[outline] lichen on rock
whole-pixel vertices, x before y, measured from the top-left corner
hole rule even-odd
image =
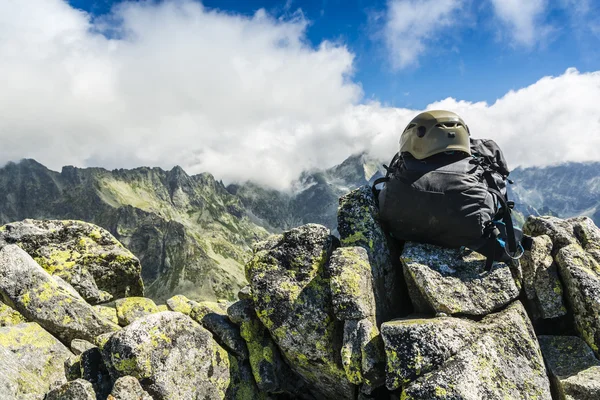
[[[127,297],[129,298],[118,299],[115,304],[119,325],[126,326],[134,321],[147,315],[159,312],[159,310],[155,303],[150,299],[142,297]]]
[[[103,355],[110,374],[114,380],[129,375],[138,379],[144,388],[155,400],[196,398],[201,395],[208,399],[222,399],[229,384],[229,355],[213,339],[211,334],[190,318],[178,312],[167,311],[149,315],[137,320],[112,336],[103,347]]]
[[[46,271],[37,264],[29,255],[16,245],[7,245],[0,250],[0,263],[3,267],[0,271],[0,295],[6,303],[19,312],[27,319],[38,323],[45,329],[57,337],[64,343],[69,344],[73,339],[78,338],[93,341],[98,334],[119,330],[117,326],[99,316],[90,305],[74,293],[72,288],[67,288],[65,283],[57,281]]]
[[[558,393],[561,399],[570,400],[595,400],[600,398],[600,361],[596,359],[593,352],[586,343],[577,337],[569,336],[539,336],[538,340],[556,393]]]
[[[340,198],[337,219],[341,243],[343,247],[352,247],[356,246],[364,248],[367,252],[371,268],[372,284],[376,305],[376,316],[378,325],[385,321],[402,316],[408,308],[406,289],[403,283],[402,271],[396,260],[397,243],[387,236],[378,221],[378,210],[370,186],[363,186]]]
[[[599,357],[600,354],[600,231],[588,217],[577,217],[564,220],[554,217],[529,217],[523,228],[524,232],[536,236],[547,235],[552,239],[553,245],[552,253],[564,286],[564,295],[572,313],[576,328],[580,335]]]
[[[82,379],[78,379],[67,383],[51,391],[46,395],[45,400],[96,400],[96,394],[91,383]]]
[[[0,347],[8,351],[0,356],[0,373],[6,373],[6,380],[16,382],[19,392],[23,395],[34,393],[44,393],[66,382],[64,364],[66,359],[73,355],[65,346],[36,323],[24,323],[22,324],[0,328]],[[35,376],[34,383],[27,387],[23,387],[29,376]],[[10,364],[17,364],[19,367],[9,367]],[[10,371],[3,372],[4,368]]]
[[[17,311],[13,309],[4,303],[0,302],[0,327],[16,325],[27,322],[25,318]]]
[[[0,234],[7,243],[17,244],[29,254],[49,273],[60,277],[71,285],[91,304],[96,304],[127,296],[143,296],[144,289],[141,277],[141,268],[139,260],[119,243],[109,232],[95,225],[80,221],[64,221],[48,220],[44,221],[27,219],[23,221],[9,224]]]
[[[348,380],[341,364],[340,354],[343,334],[343,324],[335,318],[331,302],[331,293],[330,284],[324,268],[335,242],[325,227],[313,223],[285,232],[280,240],[272,242],[273,247],[258,251],[246,267],[252,290],[255,310],[258,316],[280,349],[294,371],[300,375],[323,396],[333,399],[345,399],[353,396],[355,388]]]
[[[408,320],[382,325],[382,331],[388,359],[387,384],[389,389],[402,388],[402,399],[451,399],[458,398],[467,400],[490,399],[551,399],[550,388],[540,349],[525,310],[519,302],[515,302],[504,311],[486,316],[480,323],[448,317],[422,320]],[[402,367],[398,370],[390,368],[394,365]],[[397,331],[402,338],[395,337]]]
[[[541,318],[547,319],[560,317],[566,315],[567,310],[563,300],[563,287],[558,276],[558,271],[551,254],[553,245],[550,237],[546,235],[541,235],[532,239],[532,246],[529,251],[525,251],[521,261],[523,273],[523,285],[527,298],[534,301],[537,313],[539,313]]]
[[[145,391],[143,389],[137,379],[131,376],[125,376],[117,379],[107,400],[152,400],[152,397]]]
[[[332,255],[330,261],[325,265],[330,278],[330,283],[332,295],[332,301],[337,319],[341,321],[350,320],[359,320],[371,317],[375,317],[376,312],[375,305],[375,299],[372,284],[371,268],[367,252],[361,247],[342,247],[335,250]]]

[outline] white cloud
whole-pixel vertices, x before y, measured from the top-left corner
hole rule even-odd
[[[463,5],[464,0],[388,0],[385,22],[385,26],[382,33],[391,57],[393,67],[399,69],[417,64],[419,58],[426,50],[428,42],[447,31],[453,25],[466,23],[464,19],[455,14]]]
[[[95,21],[58,0],[7,0],[0,2],[0,70],[3,86],[0,92],[0,163],[32,157],[55,170],[64,165],[116,167],[159,166],[166,168],[179,164],[192,174],[207,171],[229,182],[250,179],[282,189],[304,169],[337,164],[352,153],[366,150],[387,161],[397,149],[399,135],[418,110],[390,108],[377,103],[361,104],[361,86],[351,80],[354,56],[343,46],[324,42],[316,49],[305,44],[306,21],[300,16],[282,22],[261,11],[250,18],[205,10],[200,4],[182,0],[165,3],[132,3],[121,6],[114,17],[122,21],[111,40],[96,32],[104,21]],[[600,160],[600,72],[582,74],[572,70],[559,77],[545,78],[524,89],[511,92],[493,104],[460,102],[449,98],[431,106],[456,110],[470,123],[475,136],[493,138],[505,149],[510,162],[515,165],[544,165],[565,161]]]
[[[544,13],[548,6],[548,0],[491,0],[496,16],[502,23],[506,29],[506,36],[520,45],[530,47],[543,40],[551,30],[549,26],[544,24]]]
[[[600,161],[600,111],[597,106],[600,101],[600,71],[589,73],[581,73],[574,69],[569,69],[563,75],[556,77],[545,77],[528,87],[508,93],[493,104],[464,102],[448,99],[429,105],[429,109],[439,108],[452,110],[460,114],[469,126],[474,137],[485,137],[494,139],[501,146],[512,168],[519,166],[542,166],[571,161]]]

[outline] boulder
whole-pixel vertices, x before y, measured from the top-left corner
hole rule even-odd
[[[116,308],[100,305],[94,305],[93,308],[95,312],[106,320],[111,322],[114,324],[118,324],[118,320]]]
[[[17,392],[10,390],[2,393],[15,393],[15,398],[18,398],[17,393],[24,395],[31,394],[44,394],[50,390],[66,382],[64,363],[72,354],[65,346],[36,323],[26,323],[17,325],[0,328],[0,347],[8,352],[0,353],[0,370],[7,374],[4,381],[16,383],[18,387]],[[25,383],[31,380],[29,384]]]
[[[119,325],[126,326],[138,319],[147,316],[147,315],[159,312],[159,310],[155,303],[150,299],[142,297],[130,297],[117,300],[115,304]]]
[[[552,240],[553,246],[552,251],[564,288],[564,295],[572,313],[576,329],[589,346],[595,351],[596,355],[600,355],[600,231],[589,217],[577,217],[564,220],[554,217],[529,217],[523,228],[525,233],[535,236],[548,235]]]
[[[406,242],[401,258],[402,264],[410,296],[417,313],[442,313],[450,315],[458,314],[482,316],[499,309],[505,306],[518,297],[520,290],[515,281],[508,265],[503,263],[494,263],[490,271],[485,271],[485,257],[478,253],[463,248],[457,249],[449,249],[427,244]]]
[[[402,316],[409,307],[401,269],[396,261],[398,257],[398,244],[385,234],[378,221],[378,209],[375,203],[370,186],[363,186],[340,198],[338,212],[338,229],[342,247],[363,247],[367,252],[371,269],[372,283],[375,298],[377,322],[378,326],[385,321]]]
[[[25,318],[17,311],[8,306],[1,302],[0,303],[0,327],[16,325],[27,322]]]
[[[364,319],[359,321],[355,320],[349,320],[345,322],[343,344],[341,352],[342,362],[346,376],[350,382],[356,385],[363,385],[368,386],[367,392],[371,392],[375,388],[384,384],[385,374],[385,354],[383,348],[383,344],[380,333],[372,319]]]
[[[328,228],[315,224],[308,224],[283,233],[274,243],[272,247],[258,251],[246,266],[246,273],[250,281],[256,313],[285,357],[292,369],[306,380],[316,393],[323,397],[331,399],[343,399],[352,398],[356,389],[348,380],[342,365],[340,355],[343,338],[343,324],[335,318],[332,305],[330,283],[325,270],[325,265],[334,246],[334,238],[330,236]]]
[[[115,380],[124,376],[132,376],[139,380],[143,388],[156,400],[169,399],[187,399],[201,396],[205,399],[223,399],[230,380],[228,354],[212,338],[211,334],[190,318],[178,312],[166,311],[148,315],[135,321],[120,331],[111,336],[103,347],[103,355],[111,377]]]
[[[336,318],[341,321],[350,320],[360,320],[371,317],[375,317],[376,312],[375,305],[375,299],[372,284],[371,268],[366,250],[361,247],[342,247],[334,251],[329,262],[326,266],[327,273],[329,274],[332,297],[332,301]]]
[[[595,400],[600,398],[600,361],[594,357],[594,353],[584,341],[577,337],[557,336],[539,336],[538,340],[556,393],[558,393],[561,399],[570,400]]]
[[[186,297],[182,295],[176,295],[167,300],[166,304],[169,310],[179,312],[189,316],[191,312],[193,307],[197,304],[197,302],[190,300]]]
[[[208,302],[202,302],[198,303],[194,302],[192,309],[189,316],[210,332],[218,343],[234,355],[242,360],[248,359],[248,352],[246,344],[240,334],[240,328],[232,322],[227,315],[227,313],[218,303]]]
[[[125,376],[117,379],[107,400],[153,400],[151,396],[145,391],[143,389],[137,379],[131,376]]]
[[[92,341],[97,335],[120,329],[116,326],[97,315],[93,308],[64,283],[56,280],[33,260],[30,256],[16,245],[7,245],[0,250],[0,291],[3,301],[22,314],[26,319],[39,323],[42,327],[68,345],[73,339],[78,338]]]
[[[572,244],[560,249],[556,257],[562,279],[566,288],[566,296],[573,312],[575,325],[582,337],[593,350],[599,355],[600,339],[600,264],[578,244]]]
[[[67,383],[51,391],[46,395],[45,400],[96,400],[96,394],[91,383],[82,379],[78,379]]]
[[[40,400],[44,399],[44,394],[49,390],[49,383],[44,381],[27,367],[20,362],[10,350],[0,346],[0,392],[4,398],[10,399],[29,400]]]
[[[233,303],[227,310],[230,320],[240,327],[240,334],[247,346],[249,362],[254,379],[259,389],[264,392],[275,393],[280,393],[286,390],[285,384],[294,381],[294,379],[284,379],[292,373],[286,374],[288,367],[282,359],[279,350],[270,336],[268,331],[264,326],[257,316],[254,310],[252,301],[247,299]]]
[[[5,242],[17,244],[29,254],[49,273],[59,276],[72,286],[92,305],[128,296],[143,296],[144,290],[141,275],[141,268],[139,260],[119,243],[109,232],[95,225],[80,221],[53,221],[26,220],[6,225],[0,235]]]
[[[521,261],[523,276],[523,284],[526,295],[529,300],[533,300],[536,308],[536,314],[539,314],[541,318],[546,319],[556,318],[566,315],[567,311],[563,299],[563,287],[558,276],[558,270],[551,253],[553,245],[550,237],[546,235],[534,237],[531,250],[525,251]]]
[[[402,388],[402,399],[462,399],[466,400],[491,399],[551,399],[550,388],[540,350],[531,324],[523,307],[519,302],[515,302],[503,311],[488,316],[477,322],[451,317],[397,320],[383,324],[381,330],[387,358],[386,385],[391,390]]]

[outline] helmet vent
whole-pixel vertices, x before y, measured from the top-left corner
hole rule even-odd
[[[417,130],[417,136],[420,138],[424,137],[427,131],[426,127],[424,126],[419,126]]]
[[[417,125],[415,124],[410,124],[405,128],[405,132],[415,127]]]
[[[436,126],[436,127],[446,129],[453,129],[460,128],[460,127],[464,128],[463,124],[462,124],[459,122],[446,122],[442,123],[438,123]]]

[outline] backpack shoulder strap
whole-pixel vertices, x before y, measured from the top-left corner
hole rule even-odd
[[[383,166],[386,171],[385,177],[382,177],[375,180],[372,186],[372,191],[374,198],[375,202],[378,207],[378,200],[379,194],[381,190],[377,188],[377,185],[390,181],[390,175],[400,157],[400,153],[396,153],[392,159],[389,166],[384,164]]]

